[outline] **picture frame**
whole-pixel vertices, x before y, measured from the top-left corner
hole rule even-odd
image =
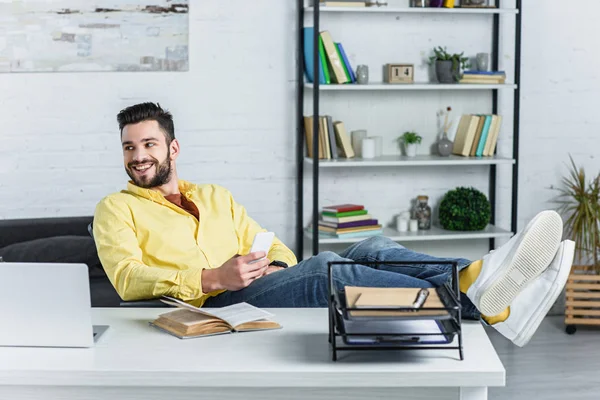
[[[384,65],[384,82],[392,84],[401,83],[414,83],[414,64],[398,63],[389,63]]]

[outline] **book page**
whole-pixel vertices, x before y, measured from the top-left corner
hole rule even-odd
[[[163,296],[161,299],[164,303],[187,309],[205,315],[219,318],[225,321],[233,327],[237,325],[252,321],[268,318],[273,316],[273,314],[251,305],[247,303],[239,303],[216,309],[212,309],[210,311],[196,307],[177,299],[166,296]]]
[[[239,303],[213,310],[212,309],[212,314],[224,320],[234,327],[244,323],[272,317],[273,314],[251,305],[247,303]]]

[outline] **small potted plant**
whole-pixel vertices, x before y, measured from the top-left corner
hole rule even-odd
[[[468,57],[463,56],[464,52],[452,54],[448,53],[445,47],[437,46],[439,47],[433,49],[434,55],[429,58],[429,65],[435,65],[436,78],[437,77],[439,83],[455,83],[459,81],[460,75],[460,67],[464,68],[468,68]]]
[[[422,142],[422,137],[415,132],[411,131],[407,131],[403,133],[403,135],[398,138],[399,143],[404,144],[404,148],[405,150],[406,156],[411,157],[415,157],[417,152],[417,146]]]

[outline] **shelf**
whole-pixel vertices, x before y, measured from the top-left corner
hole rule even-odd
[[[516,15],[519,11],[516,9],[504,8],[422,8],[416,7],[412,8],[386,7],[320,7],[320,12],[331,12],[362,13],[390,13],[397,14],[401,13],[406,14],[482,14],[486,15],[493,14],[512,14]],[[305,12],[313,12],[315,8],[311,7],[305,7]]]
[[[367,84],[363,85],[359,84],[319,84],[319,91],[369,91],[392,90],[478,90],[501,89],[516,89],[518,85],[507,83],[509,84],[449,84],[427,83],[397,84],[376,83],[372,84]],[[305,88],[309,89],[313,89],[313,83],[305,83]]]
[[[390,228],[384,228],[383,235],[397,242],[420,241],[460,240],[471,239],[485,239],[503,237],[512,237],[512,232],[497,227],[493,225],[488,225],[483,231],[449,231],[433,225],[430,230],[422,230],[414,232],[400,232]],[[337,238],[327,238],[323,237],[319,238],[319,243],[324,244],[347,243],[353,243],[358,242],[367,238],[368,237],[356,237],[339,239]],[[312,230],[306,229],[304,234],[310,239],[312,239]]]
[[[516,160],[497,156],[483,157],[465,157],[454,155],[446,157],[435,155],[418,155],[415,157],[410,157],[394,155],[385,155],[374,159],[351,158],[340,158],[336,160],[326,160],[320,159],[318,164],[320,168],[353,167],[375,167],[396,166],[400,167],[405,166],[453,166],[476,165],[485,165],[514,164]],[[313,159],[305,156],[305,162],[309,164],[313,164]]]

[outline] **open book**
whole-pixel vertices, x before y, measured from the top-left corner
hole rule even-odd
[[[150,324],[180,338],[189,338],[236,332],[277,329],[281,328],[280,324],[269,319],[273,314],[246,303],[240,303],[221,308],[208,310],[195,307],[180,300],[164,296],[160,299],[165,303],[175,306],[179,309],[162,314]]]

